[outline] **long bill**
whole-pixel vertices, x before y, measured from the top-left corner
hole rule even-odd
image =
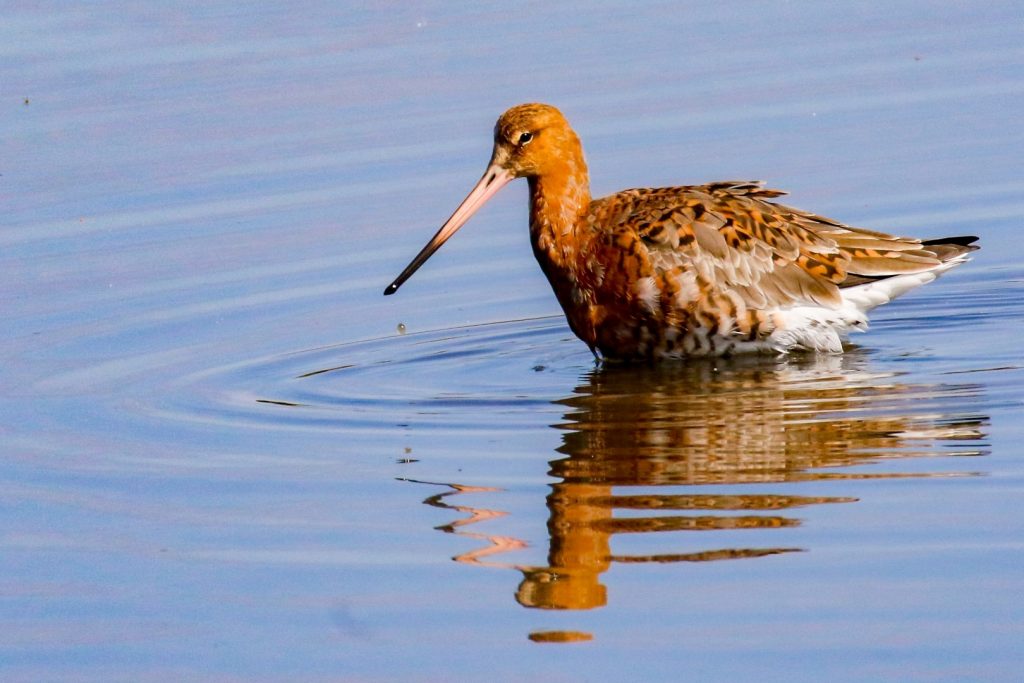
[[[491,164],[475,186],[451,216],[401,273],[384,291],[384,295],[391,295],[436,251],[485,203],[514,177],[509,171],[496,164]]]

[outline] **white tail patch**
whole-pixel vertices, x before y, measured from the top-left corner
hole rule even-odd
[[[801,349],[831,353],[841,353],[843,342],[850,332],[862,332],[868,329],[867,312],[935,279],[944,272],[968,260],[965,254],[941,264],[927,271],[889,277],[840,290],[842,301],[839,307],[833,309],[820,306],[799,306],[773,312],[777,328],[768,339],[778,351]]]
[[[962,258],[953,259],[927,271],[890,277],[842,290],[843,306],[853,306],[862,312],[867,312],[880,305],[887,303],[909,291],[933,281],[941,274],[966,260]]]
[[[867,319],[865,315],[851,306],[845,306],[835,309],[818,306],[803,306],[777,311],[774,315],[777,328],[769,337],[769,341],[780,352],[796,349],[800,349],[828,353],[839,353],[843,351],[842,343],[850,331],[855,330],[862,331],[867,329]]]

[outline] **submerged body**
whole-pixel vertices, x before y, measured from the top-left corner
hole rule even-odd
[[[530,190],[530,235],[534,253],[564,311],[572,330],[596,355],[625,360],[797,350],[840,352],[848,332],[867,328],[866,312],[964,262],[976,237],[959,237],[928,241],[887,235],[847,225],[771,201],[783,192],[763,188],[759,182],[720,182],[707,185],[628,190],[592,201],[587,171],[580,142],[560,112],[547,104],[525,104],[506,111],[495,124],[494,149],[488,170],[457,210],[384,294],[391,294],[485,202],[514,177],[527,177]]]

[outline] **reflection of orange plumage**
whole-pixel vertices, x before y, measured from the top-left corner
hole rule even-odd
[[[573,331],[596,353],[615,358],[652,358],[800,349],[837,352],[845,333],[866,328],[866,312],[962,263],[976,237],[959,237],[924,242],[856,228],[770,201],[783,192],[766,189],[756,182],[722,182],[699,186],[627,190],[601,199],[591,200],[587,168],[578,137],[560,112],[547,104],[524,104],[506,111],[495,125],[493,158],[480,181],[442,228],[384,293],[393,294],[478,208],[513,178],[526,177],[530,187],[530,232],[535,255],[552,286]]]
[[[980,387],[971,383],[907,384],[896,375],[858,370],[864,359],[852,354],[789,360],[769,365],[743,358],[647,367],[596,368],[570,395],[559,401],[565,416],[556,426],[563,434],[559,458],[551,461],[546,563],[529,565],[500,559],[508,551],[528,548],[527,541],[485,532],[488,523],[506,513],[453,497],[469,493],[491,494],[483,500],[496,505],[495,489],[446,484],[452,490],[432,496],[424,502],[468,516],[436,528],[482,542],[453,559],[468,564],[514,568],[523,573],[515,599],[528,608],[590,610],[608,603],[608,591],[601,578],[615,564],[701,562],[757,558],[798,551],[791,543],[800,537],[789,533],[774,541],[775,529],[793,529],[802,523],[796,509],[857,501],[844,487],[817,487],[797,493],[785,484],[913,477],[971,476],[971,471],[952,471],[945,465],[932,472],[923,466],[871,468],[874,463],[907,459],[983,455],[986,417],[972,413]],[[615,539],[627,535],[637,540],[615,552]]]

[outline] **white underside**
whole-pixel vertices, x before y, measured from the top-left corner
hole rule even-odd
[[[911,290],[935,280],[941,274],[967,260],[964,254],[925,272],[894,276],[841,290],[842,304],[837,309],[818,306],[799,306],[774,312],[777,328],[766,340],[771,349],[780,352],[800,349],[828,353],[842,353],[843,342],[851,332],[862,332],[868,329],[867,313],[874,308],[886,303]]]

